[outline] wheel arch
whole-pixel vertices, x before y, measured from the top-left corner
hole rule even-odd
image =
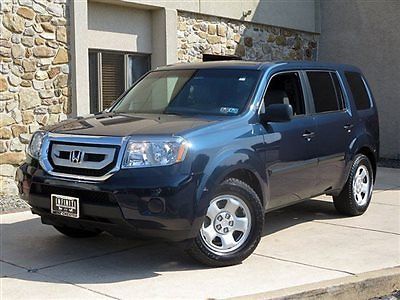
[[[235,178],[242,181],[248,185],[254,190],[261,201],[264,208],[266,204],[265,201],[264,193],[259,179],[255,174],[254,172],[246,168],[239,168],[232,171],[225,176],[221,181],[222,182],[227,179],[231,178]]]
[[[346,170],[345,174],[346,174],[345,178],[347,179],[349,175],[352,163],[354,162],[354,159],[357,154],[362,154],[366,156],[370,161],[373,169],[374,181],[375,181],[377,171],[377,167],[379,152],[379,145],[372,135],[368,133],[364,132],[360,132],[360,133],[356,135],[350,144],[348,149],[346,161]]]
[[[231,177],[241,180],[253,188],[259,197],[265,209],[267,204],[268,194],[267,196],[268,185],[266,173],[264,169],[264,164],[254,152],[250,151],[237,151],[235,152],[224,152],[224,155],[216,158],[208,163],[204,170],[201,178],[198,184],[197,195],[196,212],[197,216],[202,215],[205,211],[214,192],[217,184],[221,183],[228,178]]]
[[[371,163],[373,170],[373,175],[374,183],[376,179],[377,167],[377,159],[372,149],[366,146],[363,146],[358,150],[356,154],[362,154],[366,156],[369,160]]]

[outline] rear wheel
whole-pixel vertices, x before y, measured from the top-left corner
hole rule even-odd
[[[351,216],[355,216],[363,214],[367,209],[371,201],[373,186],[373,172],[371,164],[368,158],[362,154],[358,154],[355,158],[347,181],[343,189],[339,195],[333,197],[335,207],[340,213]]]
[[[254,251],[260,240],[264,219],[263,207],[259,198],[252,188],[245,183],[235,178],[230,178],[225,181],[219,186],[218,190],[210,202],[205,218],[199,233],[188,251],[191,256],[200,262],[207,265],[216,267],[237,264],[246,258]]]
[[[55,229],[61,233],[69,237],[76,238],[85,238],[94,237],[100,234],[103,231],[97,230],[89,230],[81,229],[65,226],[54,226]]]

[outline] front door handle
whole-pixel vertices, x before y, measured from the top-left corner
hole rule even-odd
[[[302,135],[302,137],[306,139],[307,141],[311,141],[311,139],[315,136],[315,132],[312,132],[308,130],[306,130]]]
[[[344,128],[347,132],[351,132],[351,129],[355,126],[352,124],[346,124],[345,126],[344,124]]]

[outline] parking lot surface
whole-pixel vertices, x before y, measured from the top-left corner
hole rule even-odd
[[[264,292],[396,266],[400,265],[400,169],[380,168],[371,205],[363,216],[349,218],[337,214],[330,197],[321,196],[290,207],[267,214],[264,235],[255,253],[240,265],[222,268],[208,268],[195,263],[177,246],[163,242],[153,241],[125,240],[105,234],[95,238],[77,240],[65,237],[49,226],[42,225],[39,218],[28,211],[1,215],[0,298],[9,300],[22,298],[37,299],[49,298],[54,299],[98,299],[165,298],[188,299],[224,298]]]

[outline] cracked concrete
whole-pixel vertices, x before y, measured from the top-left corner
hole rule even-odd
[[[223,268],[207,268],[192,261],[180,248],[168,243],[153,241],[125,240],[105,234],[95,238],[76,240],[62,236],[51,227],[42,225],[39,218],[28,212],[0,215],[1,229],[1,255],[0,259],[1,287],[0,298],[9,299],[27,298],[32,299],[52,298],[63,299],[79,298],[92,299],[168,298],[185,299],[224,298],[259,293],[349,276],[357,276],[361,273],[400,265],[400,169],[379,168],[377,182],[372,202],[368,210],[363,216],[350,218],[337,214],[329,197],[323,196],[280,210],[267,214],[264,235],[255,253],[240,265]]]

